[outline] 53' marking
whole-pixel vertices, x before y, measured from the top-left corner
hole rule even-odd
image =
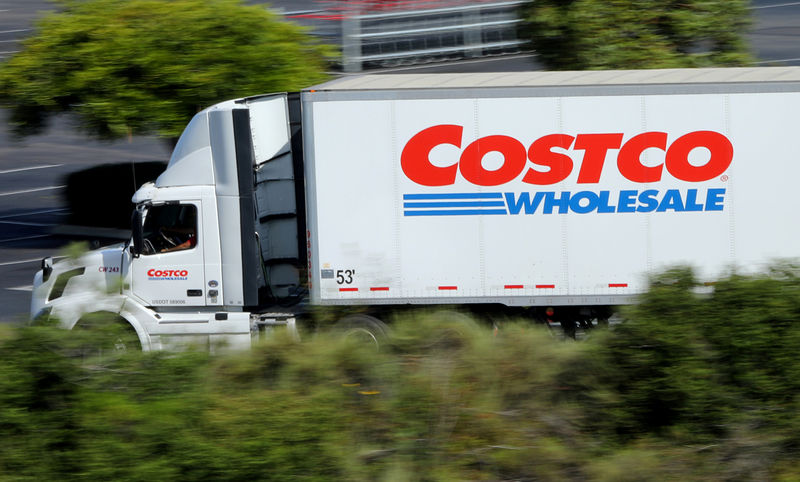
[[[353,278],[356,274],[355,270],[351,270],[336,270],[336,280],[338,285],[347,284],[352,284]]]

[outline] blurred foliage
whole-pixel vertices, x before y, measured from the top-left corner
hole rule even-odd
[[[299,27],[280,20],[262,6],[246,6],[239,0],[58,0],[60,12],[46,14],[37,24],[35,34],[26,40],[22,51],[0,66],[0,104],[12,109],[11,122],[17,134],[26,135],[41,131],[50,115],[62,112],[74,112],[87,132],[102,139],[154,133],[167,138],[177,138],[191,117],[203,108],[220,101],[249,95],[296,90],[325,79],[324,70],[332,53],[331,49],[316,42]]]
[[[74,241],[76,242],[71,242],[61,248],[59,255],[73,261],[77,261],[89,252],[90,248],[89,243],[85,241]]]
[[[322,334],[301,343],[280,334],[245,353],[211,355],[205,352],[141,353],[128,351],[98,361],[82,352],[92,331],[65,332],[52,326],[21,327],[0,336],[0,480],[541,480],[797,480],[800,443],[800,361],[796,355],[800,339],[800,269],[785,264],[762,276],[729,275],[710,289],[701,285],[689,268],[677,268],[657,276],[639,304],[623,310],[624,322],[609,329],[594,329],[582,342],[562,341],[541,327],[505,321],[496,331],[477,320],[452,312],[415,312],[397,316],[382,349]]]
[[[540,60],[550,69],[559,70],[671,68],[747,65],[753,61],[744,35],[751,22],[748,0],[536,0],[522,6],[522,38],[529,39]]]

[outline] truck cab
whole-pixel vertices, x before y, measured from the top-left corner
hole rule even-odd
[[[302,168],[294,162],[288,94],[279,94],[225,102],[199,112],[186,127],[173,152],[166,170],[154,182],[145,184],[133,195],[132,237],[125,243],[93,251],[74,259],[43,260],[42,269],[35,275],[31,311],[32,317],[55,316],[65,328],[74,328],[88,313],[105,313],[131,325],[144,350],[169,348],[177,344],[226,344],[241,347],[250,346],[251,334],[264,324],[287,324],[293,321],[293,312],[285,307],[301,306],[305,296],[301,267],[305,263],[297,232],[303,232],[297,179],[302,179]],[[280,304],[283,314],[270,316],[262,315]],[[299,126],[294,133],[299,138]]]

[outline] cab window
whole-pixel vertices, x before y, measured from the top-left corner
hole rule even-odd
[[[186,204],[167,204],[152,206],[147,212],[143,227],[143,247],[142,254],[149,255],[192,249],[197,245],[197,210],[194,205]]]

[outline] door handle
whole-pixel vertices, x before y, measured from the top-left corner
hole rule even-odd
[[[204,295],[203,294],[202,290],[194,289],[189,289],[191,290],[187,290],[187,296],[192,297],[201,297]]]

